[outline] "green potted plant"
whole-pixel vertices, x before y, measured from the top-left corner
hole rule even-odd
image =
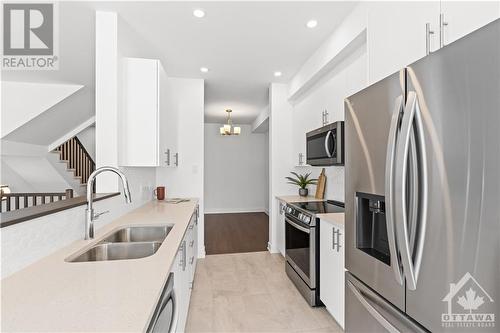
[[[289,177],[285,177],[288,181],[289,184],[295,185],[299,186],[299,195],[304,197],[308,196],[308,190],[307,186],[317,184],[317,179],[309,179],[309,177],[311,173],[308,173],[304,175],[300,175],[295,172],[291,172],[291,174],[295,176],[295,178]]]

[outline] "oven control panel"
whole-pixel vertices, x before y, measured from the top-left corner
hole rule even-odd
[[[312,216],[308,214],[302,212],[292,206],[288,205],[287,205],[285,209],[285,213],[294,217],[302,222],[306,224],[310,224],[312,220]]]

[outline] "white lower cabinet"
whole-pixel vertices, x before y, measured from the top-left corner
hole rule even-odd
[[[191,219],[183,240],[180,246],[173,266],[170,272],[174,273],[174,287],[178,311],[177,332],[184,332],[185,330],[189,307],[191,292],[193,286],[197,257],[197,236],[198,214],[198,208]]]
[[[344,228],[325,220],[320,220],[320,299],[325,304],[326,308],[343,329],[344,327],[344,285],[345,281],[344,258]]]

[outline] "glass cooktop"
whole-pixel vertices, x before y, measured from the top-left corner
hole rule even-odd
[[[344,212],[344,203],[331,200],[326,201],[322,201],[302,202],[296,202],[290,203],[293,205],[303,210],[305,210],[313,214],[336,213],[340,213]]]

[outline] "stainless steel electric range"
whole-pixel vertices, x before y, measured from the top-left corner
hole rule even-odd
[[[286,272],[288,276],[300,292],[311,306],[317,306],[322,304],[319,298],[319,225],[319,220],[316,215],[326,213],[344,212],[344,203],[336,201],[314,201],[312,202],[306,202],[288,203],[285,208],[285,244]]]

